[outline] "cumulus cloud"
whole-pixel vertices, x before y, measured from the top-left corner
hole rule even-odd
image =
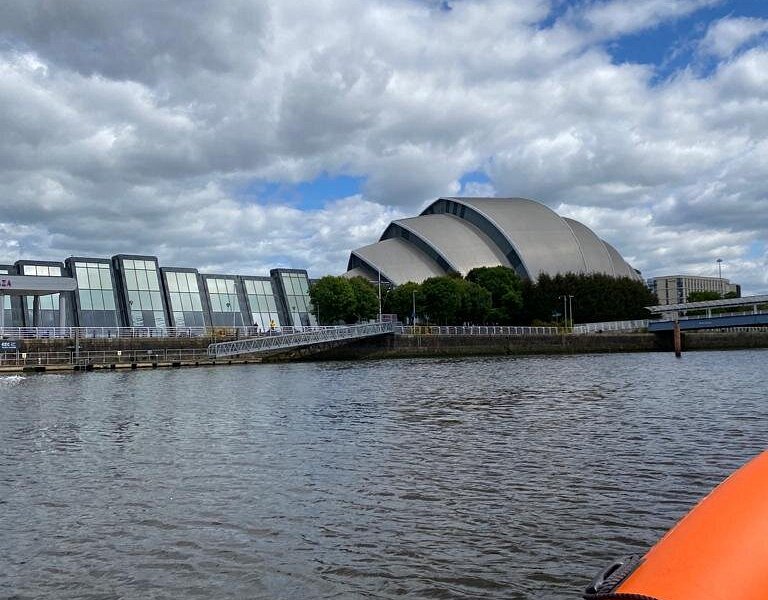
[[[412,215],[439,195],[466,194],[533,197],[588,224],[647,275],[685,271],[705,273],[719,256],[748,291],[767,291],[764,242],[768,228],[768,204],[761,175],[768,166],[768,49],[764,41],[765,21],[727,13],[705,30],[698,51],[714,61],[705,75],[686,65],[659,82],[654,66],[615,59],[612,44],[720,4],[710,0],[622,0],[563,3],[555,0],[466,0],[453,2],[325,0],[264,3],[242,0],[224,3],[76,0],[65,5],[38,0],[11,0],[0,7],[0,216],[2,263],[22,258],[61,259],[69,255],[158,254],[163,264],[242,273],[263,273],[276,266],[308,267],[313,275],[344,271],[350,249],[375,241],[391,219]],[[290,185],[339,174],[364,180],[360,194],[342,194],[320,206],[304,207],[293,199],[242,193],[254,181]],[[466,173],[484,173],[488,181],[460,184]]]
[[[742,47],[768,31],[768,20],[764,19],[746,17],[734,18],[729,17],[718,20],[708,28],[707,32],[700,44],[701,51],[719,58],[727,58]]]

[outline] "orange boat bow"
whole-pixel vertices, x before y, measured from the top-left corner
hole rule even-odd
[[[768,450],[756,457],[729,477],[693,509],[648,552],[638,567],[611,592],[617,599],[627,595],[643,596],[660,600],[768,600]]]

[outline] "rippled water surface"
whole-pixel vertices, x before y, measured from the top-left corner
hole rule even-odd
[[[594,574],[617,555],[644,551],[718,481],[766,446],[768,401],[767,351],[686,353],[680,361],[669,354],[645,354],[266,365],[111,373],[0,377],[0,598],[380,598],[575,599]]]

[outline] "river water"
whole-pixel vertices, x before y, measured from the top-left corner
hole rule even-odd
[[[0,377],[0,598],[199,598],[332,599],[378,598],[575,599],[597,571],[622,554],[642,552],[726,475],[766,447],[768,404],[768,351],[687,353],[683,355],[633,354],[253,365],[175,370]]]

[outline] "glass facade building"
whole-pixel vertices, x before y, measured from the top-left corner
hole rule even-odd
[[[272,280],[268,277],[242,277],[243,284],[250,311],[251,319],[251,324],[262,330],[267,330],[274,324],[275,327],[281,327],[282,323],[277,299],[275,295]]]
[[[166,327],[168,323],[166,316],[166,310],[162,290],[159,270],[156,257],[150,256],[118,255],[113,258],[113,262],[122,284],[122,300],[124,304],[128,326],[139,327]]]
[[[121,323],[116,283],[110,259],[71,257],[65,261],[68,271],[77,281],[78,289],[75,294],[75,307],[78,325],[85,327],[119,327]]]
[[[171,325],[175,327],[200,327],[210,325],[211,321],[204,297],[201,293],[200,277],[196,269],[160,268],[167,293],[167,298],[171,320]]]
[[[88,257],[69,257],[63,262],[24,260],[0,265],[0,275],[20,275],[46,277],[70,277],[76,279],[77,289],[73,292],[63,292],[64,325],[82,327],[148,327],[152,328],[179,327],[256,327],[265,332],[274,321],[275,327],[316,325],[314,311],[309,298],[310,281],[306,271],[295,269],[273,269],[268,276],[223,274],[201,274],[195,268],[160,267],[155,256],[120,254],[110,258]],[[59,293],[37,296],[37,302],[31,297],[8,296],[0,297],[4,327],[59,327],[62,323],[59,317]]]
[[[309,279],[306,271],[293,269],[273,269],[270,274],[284,302],[284,323],[295,327],[317,325],[316,317],[309,296]]]
[[[65,276],[64,263],[44,261],[17,261],[15,264],[19,275],[58,277]],[[35,325],[42,327],[55,327],[59,325],[59,294],[52,294],[37,297],[39,302],[39,319]],[[31,327],[35,322],[34,316],[35,304],[35,297],[24,297],[22,302],[24,326]]]
[[[244,299],[238,277],[233,275],[202,275],[210,306],[211,325],[217,326],[240,327],[251,323],[246,323],[243,313]]]

